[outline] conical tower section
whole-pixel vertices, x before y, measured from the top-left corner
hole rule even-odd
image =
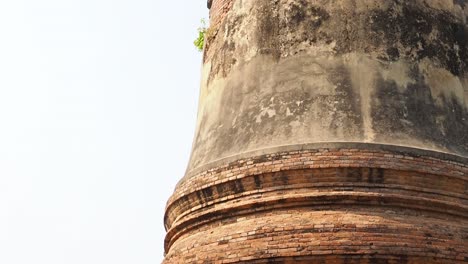
[[[468,257],[468,2],[464,0],[221,0],[213,0],[209,2],[211,24],[206,35],[197,128],[187,172],[167,203],[165,225],[167,230],[165,263],[467,263]]]

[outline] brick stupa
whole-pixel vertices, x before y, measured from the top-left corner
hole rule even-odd
[[[168,202],[164,222],[167,230],[165,263],[468,263],[468,0],[213,0],[209,3],[211,24],[206,35],[197,128],[191,158],[185,177],[180,181]]]

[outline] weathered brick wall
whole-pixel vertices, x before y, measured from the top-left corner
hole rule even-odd
[[[213,0],[210,13],[211,26],[205,43],[204,68],[198,126],[187,174],[178,185],[166,208],[165,223],[167,234],[165,242],[166,263],[468,263],[468,164],[464,97],[458,93],[460,81],[466,74],[463,49],[452,49],[461,42],[459,32],[466,32],[466,9],[461,2],[446,5],[447,0],[411,1],[286,0],[282,1],[260,0]],[[432,81],[435,76],[446,76],[455,74],[442,82]]]
[[[462,263],[468,260],[468,209],[467,204],[468,168],[463,160],[443,159],[429,155],[414,155],[405,150],[401,152],[351,148],[323,149],[281,152],[237,160],[196,173],[183,180],[168,203],[165,222],[168,229],[166,241],[166,263],[232,263],[245,261],[251,263],[282,263],[286,262],[301,263],[373,263]]]
[[[364,208],[349,206],[341,209],[325,208],[318,210],[310,210],[305,207],[272,211],[262,211],[255,214],[234,217],[205,226],[179,238],[166,257],[166,263],[335,263],[393,263],[397,264],[416,263],[466,263],[466,229],[459,220],[449,224],[445,221],[434,217],[423,217],[412,215],[407,211],[393,208]]]
[[[210,11],[210,23],[212,27],[216,27],[220,24],[227,14],[231,7],[234,1],[235,0],[213,0],[212,5]]]

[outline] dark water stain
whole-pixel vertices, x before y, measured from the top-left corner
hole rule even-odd
[[[415,82],[408,85],[404,91],[399,90],[397,84],[393,81],[387,81],[382,78],[378,79],[376,85],[377,89],[372,107],[373,126],[377,135],[377,140],[387,137],[398,139],[398,134],[410,135],[422,141],[435,142],[439,147],[444,148],[460,153],[468,153],[468,109],[462,105],[453,97],[448,98],[442,97],[442,103],[437,103],[432,94],[429,86],[424,82],[424,78],[415,66],[412,71],[412,76]]]

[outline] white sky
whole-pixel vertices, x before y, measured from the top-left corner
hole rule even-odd
[[[162,260],[164,235],[163,218],[165,204],[176,183],[184,175],[193,137],[199,88],[201,56],[192,44],[201,18],[207,17],[206,0],[4,0],[0,0],[0,264],[99,264],[158,263]]]

